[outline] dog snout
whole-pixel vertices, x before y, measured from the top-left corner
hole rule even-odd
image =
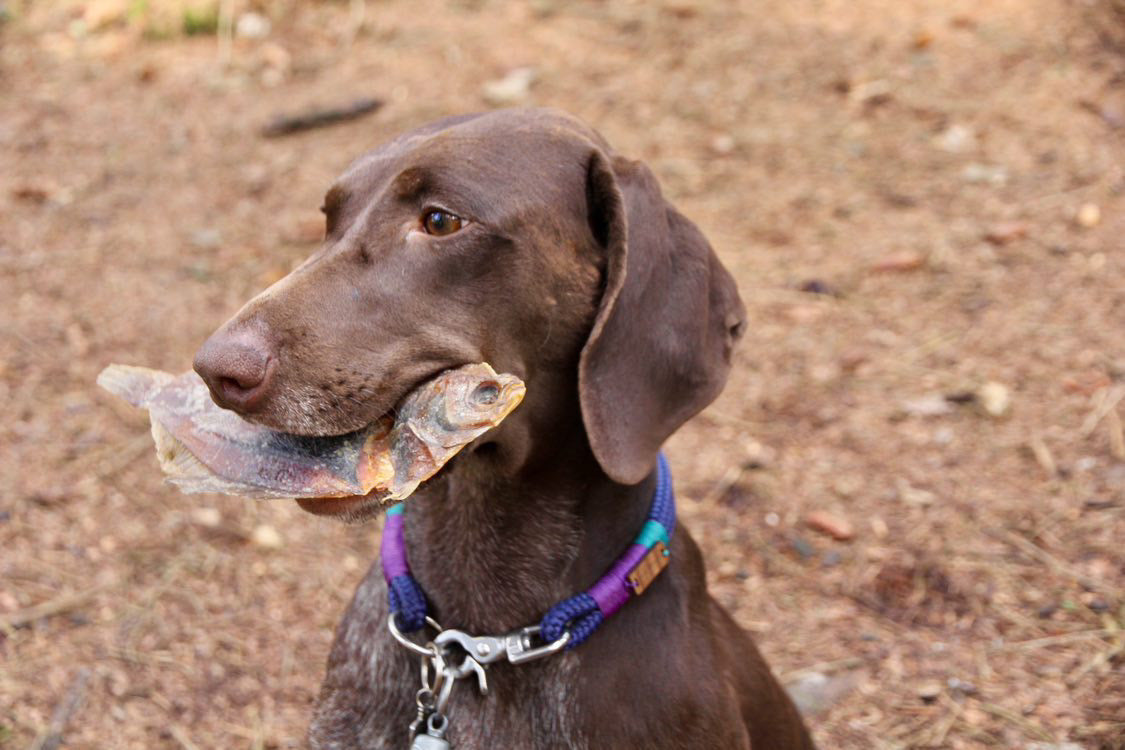
[[[194,358],[193,367],[209,387],[213,398],[218,405],[242,414],[252,413],[262,406],[271,388],[276,361],[276,356],[267,338],[254,330],[240,330],[232,332],[220,330],[206,341]]]

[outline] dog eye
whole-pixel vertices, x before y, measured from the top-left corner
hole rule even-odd
[[[431,210],[426,213],[423,218],[423,227],[427,234],[438,236],[445,236],[457,232],[462,228],[463,220],[459,217],[446,211],[440,210]]]

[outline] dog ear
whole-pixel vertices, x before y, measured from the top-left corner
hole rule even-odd
[[[721,391],[729,371],[733,346],[745,328],[745,312],[734,281],[697,227],[666,202],[651,171],[645,165],[595,151],[587,171],[587,200],[591,232],[606,253],[604,289],[595,320],[579,361],[579,394],[583,419],[593,453],[606,474],[617,482],[634,485],[650,473],[663,442],[680,426],[710,403]]]

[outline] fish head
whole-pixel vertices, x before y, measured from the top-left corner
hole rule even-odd
[[[525,383],[513,374],[496,374],[488,364],[482,364],[463,367],[449,373],[445,383],[440,420],[445,429],[454,433],[473,432],[488,429],[497,425],[521,403],[526,392]]]

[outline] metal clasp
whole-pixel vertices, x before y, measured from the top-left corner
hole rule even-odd
[[[502,637],[490,636],[473,636],[456,629],[447,629],[439,633],[434,642],[438,647],[445,648],[455,645],[466,651],[467,657],[480,665],[493,663],[505,657],[511,664],[520,664],[548,656],[561,651],[571,638],[569,631],[553,642],[537,646],[533,645],[534,639],[540,632],[540,626],[532,625],[512,632]],[[472,666],[463,661],[458,669],[463,677]]]
[[[539,635],[541,627],[537,625],[532,625],[521,629],[505,636],[505,648],[509,662],[513,664],[520,664],[539,659],[556,653],[562,650],[570,640],[571,636],[570,631],[565,631],[561,637],[549,643],[539,646],[532,646],[532,638]]]
[[[434,641],[437,646],[444,648],[454,644],[461,647],[471,658],[481,664],[488,664],[503,658],[506,654],[506,639],[490,636],[472,636],[462,631],[455,629],[448,629],[441,632]]]

